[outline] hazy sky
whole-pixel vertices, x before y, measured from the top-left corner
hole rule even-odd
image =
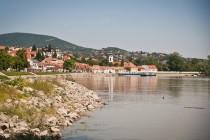
[[[176,51],[180,52],[183,56],[192,57],[200,57],[205,58],[210,52],[210,0],[0,0],[0,33],[19,32],[36,33],[41,34],[52,35],[73,43],[86,47],[97,48],[101,48],[109,46],[117,47],[132,51],[138,51],[140,50],[152,52],[163,52],[170,53]]]

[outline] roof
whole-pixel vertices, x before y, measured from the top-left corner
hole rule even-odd
[[[6,47],[7,46],[0,45],[0,50],[4,50]]]
[[[124,62],[124,67],[127,68],[136,68],[136,65],[132,64],[134,63],[128,62]]]

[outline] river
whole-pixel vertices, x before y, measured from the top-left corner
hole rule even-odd
[[[104,99],[108,102],[108,105],[91,113],[90,112],[90,117],[85,117],[80,120],[71,127],[64,129],[63,134],[63,139],[66,140],[210,140],[210,79],[200,78],[181,78],[159,77],[120,76],[109,76],[87,75],[80,77],[82,76],[73,77],[77,82],[96,92]]]

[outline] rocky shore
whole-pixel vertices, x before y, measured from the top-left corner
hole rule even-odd
[[[99,98],[96,93],[79,84],[72,81],[61,79],[52,80],[26,79],[21,79],[17,82],[12,81],[6,82],[0,82],[1,88],[5,90],[5,92],[10,89],[13,95],[7,96],[3,94],[2,99],[0,103],[0,139],[15,139],[27,137],[33,137],[38,139],[42,139],[44,137],[48,137],[54,139],[58,139],[62,136],[60,132],[62,128],[70,126],[77,120],[81,117],[87,114],[87,112],[103,106],[104,104]],[[49,91],[41,89],[47,88],[47,86]],[[19,81],[22,84],[17,84]],[[6,89],[3,88],[6,87]]]

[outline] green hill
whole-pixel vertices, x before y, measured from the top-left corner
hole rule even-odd
[[[38,47],[43,47],[49,44],[51,44],[52,47],[56,47],[62,50],[70,51],[75,52],[89,53],[93,51],[94,51],[94,49],[82,47],[68,42],[63,40],[56,37],[46,35],[42,35],[29,33],[10,33],[6,34],[0,34],[0,45],[11,46],[25,47],[29,47],[33,45],[34,44]]]
[[[117,53],[115,52],[127,53],[129,51],[125,50],[115,47],[105,47],[107,48],[102,48],[103,51],[110,52],[114,52]]]

